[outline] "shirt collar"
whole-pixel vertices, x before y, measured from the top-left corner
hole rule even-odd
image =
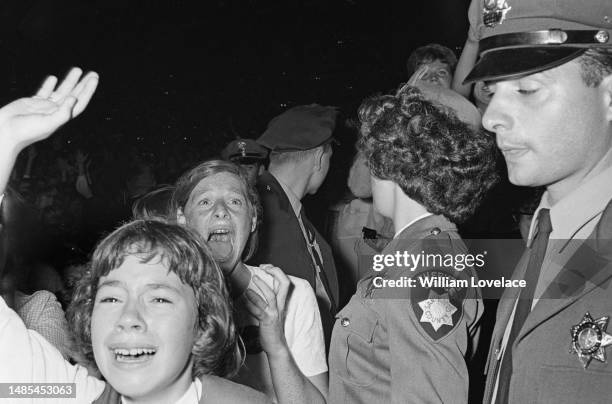
[[[191,384],[188,388],[182,397],[177,400],[174,404],[195,404],[199,403],[202,396],[202,384],[199,378],[196,378]],[[121,403],[126,404],[122,396]]]
[[[287,196],[294,212],[297,218],[299,217],[302,206],[300,199],[296,196],[289,186],[280,179],[275,176],[274,177],[280,185],[283,190]]]
[[[418,221],[429,216],[433,216],[433,214],[431,213],[426,213],[417,217],[404,226],[395,233],[394,238],[397,238],[400,233],[401,233],[407,228]]]
[[[530,228],[529,238],[530,242],[536,234],[534,234],[537,223],[537,219],[540,209],[545,208],[550,209],[550,215],[552,227],[551,239],[566,240],[572,239],[582,227],[600,214],[612,197],[612,165],[611,165],[595,176],[588,178],[577,188],[555,204],[550,204],[550,197],[548,191],[543,194],[539,205],[534,214]],[[609,156],[608,160],[612,160]]]

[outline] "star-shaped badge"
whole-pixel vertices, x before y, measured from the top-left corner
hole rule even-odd
[[[418,303],[422,311],[422,315],[419,322],[426,323],[430,323],[436,332],[443,325],[448,325],[453,327],[453,321],[452,316],[458,309],[450,302],[448,298],[441,298],[442,296],[434,292],[433,291],[434,298],[429,298]]]
[[[571,328],[572,343],[570,353],[576,353],[584,368],[587,368],[593,358],[601,362],[606,362],[606,355],[605,348],[612,344],[612,335],[606,333],[609,320],[609,316],[605,316],[595,320],[591,317],[590,313],[587,312],[579,324],[576,325]]]
[[[507,14],[512,8],[508,4],[506,0],[485,0],[483,11],[483,22],[486,26],[491,28],[498,24],[502,24],[505,19]]]

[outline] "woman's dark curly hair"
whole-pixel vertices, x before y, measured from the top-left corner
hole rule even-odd
[[[497,151],[493,137],[484,131],[474,129],[458,119],[454,112],[442,105],[426,100],[419,89],[404,85],[393,95],[375,96],[365,100],[359,109],[359,117],[361,124],[361,136],[358,146],[366,157],[372,175],[381,179],[393,181],[401,187],[405,194],[422,205],[431,213],[443,215],[455,223],[462,223],[473,214],[487,192],[497,181],[496,164]]]
[[[251,232],[248,239],[242,255],[242,260],[246,261],[253,256],[256,251],[258,244],[258,229],[261,222],[262,214],[262,209],[257,191],[252,184],[250,184],[245,170],[237,164],[228,161],[220,160],[209,160],[203,162],[185,173],[177,180],[171,203],[171,210],[175,216],[179,208],[183,212],[193,190],[201,181],[206,178],[219,173],[227,173],[235,175],[239,179],[242,184],[249,207],[250,213],[250,218],[255,217],[257,223],[255,231]]]
[[[91,319],[100,278],[105,276],[122,264],[127,257],[135,255],[145,263],[155,260],[159,260],[168,266],[168,271],[176,274],[183,283],[191,287],[195,295],[198,314],[197,320],[194,326],[198,336],[192,350],[194,377],[209,374],[225,377],[234,375],[242,364],[243,353],[236,332],[230,300],[223,275],[207,248],[197,235],[185,227],[156,220],[137,220],[121,226],[101,241],[96,248],[88,269],[79,281],[67,312],[67,317],[74,335],[78,359],[89,369],[97,369],[93,352],[91,338]]]

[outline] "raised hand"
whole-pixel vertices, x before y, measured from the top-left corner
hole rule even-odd
[[[82,70],[74,67],[57,87],[57,78],[53,76],[48,77],[34,96],[16,100],[0,109],[0,146],[9,148],[14,152],[18,152],[32,143],[44,139],[72,118],[78,116],[87,106],[98,84],[98,74],[91,72],[82,77]]]
[[[260,293],[249,288],[245,291],[247,308],[252,315],[259,320],[260,341],[265,352],[269,355],[273,355],[286,349],[286,341],[284,333],[284,323],[285,305],[291,282],[287,276],[278,268],[271,265],[260,265],[260,268],[273,277],[273,287],[271,288],[258,276],[253,276],[253,283]]]

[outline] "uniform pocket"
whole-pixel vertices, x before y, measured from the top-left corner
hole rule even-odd
[[[375,381],[377,373],[375,361],[374,337],[378,324],[378,320],[373,312],[358,301],[354,301],[348,305],[336,316],[338,331],[342,339],[343,346],[343,366],[338,366],[338,374],[342,379],[351,384],[359,386],[366,386],[370,385]]]
[[[543,366],[540,370],[538,389],[538,404],[589,403],[603,403],[612,401],[612,371],[593,370],[554,366]]]

